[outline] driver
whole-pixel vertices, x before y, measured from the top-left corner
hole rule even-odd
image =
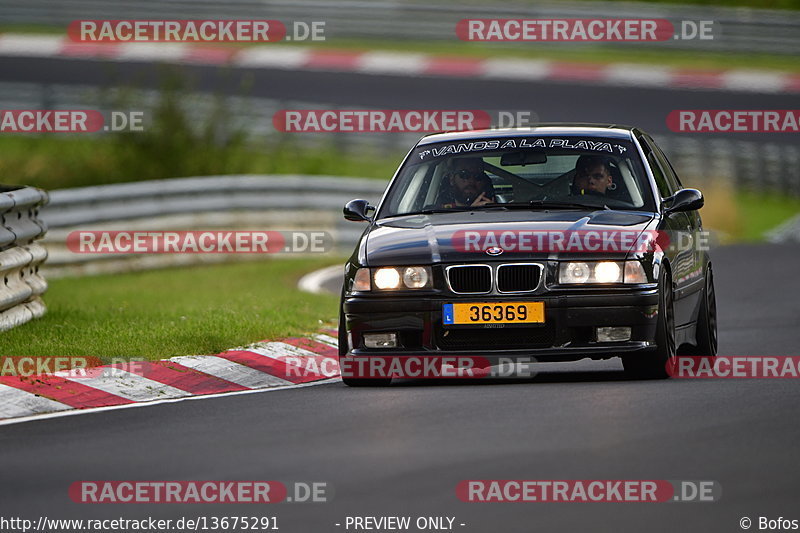
[[[445,183],[449,186],[442,203],[442,208],[449,208],[459,206],[481,206],[495,202],[495,195],[491,180],[483,171],[483,162],[481,158],[470,157],[472,158],[460,158],[453,160],[452,168],[445,176]]]
[[[588,156],[581,155],[578,159],[575,166],[575,169],[570,191],[572,195],[582,195],[586,194],[588,179],[584,171],[584,162]]]

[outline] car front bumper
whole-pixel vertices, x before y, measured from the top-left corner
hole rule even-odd
[[[528,359],[533,357],[538,361],[566,361],[587,358],[602,359],[654,348],[659,297],[657,287],[602,293],[585,293],[573,292],[532,296],[492,295],[470,298],[438,295],[355,295],[344,298],[343,306],[349,345],[348,356],[446,356],[459,355],[485,358],[489,360]],[[540,325],[523,325],[444,326],[442,316],[442,304],[457,302],[517,302],[545,302],[545,322]],[[364,333],[397,332],[399,344],[397,348],[366,348],[363,341]],[[630,340],[614,342],[597,342],[596,331],[597,327],[631,327]]]

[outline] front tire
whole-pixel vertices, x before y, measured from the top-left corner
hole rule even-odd
[[[626,373],[630,376],[637,379],[664,379],[669,377],[668,365],[674,367],[676,360],[676,344],[675,325],[672,284],[671,277],[663,265],[659,277],[659,300],[656,335],[656,349],[645,353],[627,355],[622,357],[623,365]]]

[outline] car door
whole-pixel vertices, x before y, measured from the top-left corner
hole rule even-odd
[[[676,295],[681,301],[681,313],[687,317],[687,322],[695,322],[699,311],[704,283],[704,266],[706,262],[706,254],[704,247],[706,241],[702,227],[702,221],[698,210],[681,213],[686,217],[685,230],[682,231],[680,244],[688,249],[688,256],[683,260],[685,264],[685,271],[683,275],[686,279]],[[676,191],[683,188],[679,178],[662,150],[648,137],[652,149],[664,173],[668,183]]]
[[[662,220],[659,229],[667,232],[671,244],[667,252],[671,268],[674,293],[674,309],[676,326],[686,325],[692,321],[694,309],[694,303],[685,297],[690,291],[691,281],[688,277],[694,263],[694,258],[689,240],[692,239],[692,224],[688,215],[684,212],[663,213],[668,203],[663,203],[676,193],[680,186],[677,178],[663,157],[659,157],[658,149],[650,137],[643,135],[638,139],[645,153],[647,162],[654,176],[660,198],[662,202]]]

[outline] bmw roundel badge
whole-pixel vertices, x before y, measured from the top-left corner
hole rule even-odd
[[[491,256],[497,256],[501,255],[504,251],[501,247],[493,246],[486,249],[485,253]]]

